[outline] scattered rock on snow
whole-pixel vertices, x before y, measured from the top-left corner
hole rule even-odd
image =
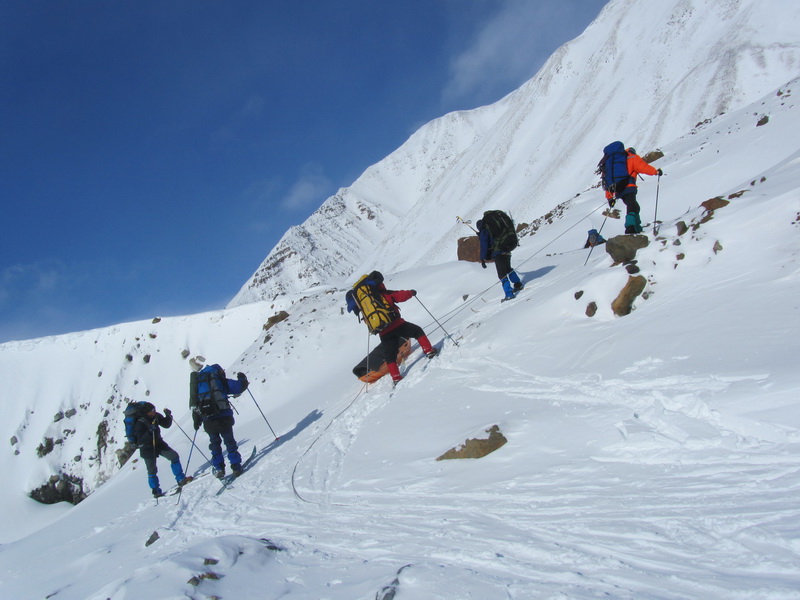
[[[268,318],[267,322],[263,325],[263,330],[267,331],[268,330],[278,323],[285,320],[289,317],[289,313],[283,310],[278,313]]]
[[[437,461],[452,459],[480,458],[489,454],[506,444],[507,440],[500,431],[498,425],[494,425],[490,429],[486,430],[489,435],[489,439],[471,439],[465,440],[464,444],[460,447],[451,449],[436,459]]]
[[[637,251],[648,246],[649,242],[648,237],[644,235],[632,235],[626,234],[610,238],[605,245],[607,253],[610,255],[615,265],[623,263],[629,263],[635,259]]]
[[[639,275],[637,276],[630,276],[627,283],[615,300],[612,302],[611,307],[615,315],[620,316],[624,316],[630,314],[634,300],[642,293],[647,283],[647,279],[643,276]]]

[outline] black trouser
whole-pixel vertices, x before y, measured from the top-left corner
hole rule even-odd
[[[639,204],[636,198],[638,189],[638,188],[634,186],[632,187],[627,187],[623,192],[621,199],[624,203],[626,205],[627,213],[632,213],[639,214],[641,209]]]
[[[385,334],[380,336],[385,362],[390,363],[395,363],[397,359],[397,353],[402,342],[401,338],[412,338],[416,339],[425,335],[423,329],[417,325],[409,322],[406,322]]]
[[[502,280],[504,278],[513,270],[511,266],[511,254],[500,254],[496,256],[495,255],[494,259],[497,272],[498,278]]]

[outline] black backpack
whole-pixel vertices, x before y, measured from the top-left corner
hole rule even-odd
[[[154,408],[154,404],[144,401],[130,402],[124,410],[124,421],[126,438],[130,443],[135,445],[137,442],[134,431],[136,422],[142,420],[149,423],[145,414]]]
[[[216,364],[206,366],[198,372],[193,371],[190,375],[190,408],[203,417],[213,417],[230,406],[227,396],[226,376],[224,370]]]
[[[609,192],[613,196],[618,198],[629,184],[631,179],[627,165],[628,154],[622,141],[615,141],[604,148],[604,155],[598,164],[597,172],[601,175],[601,181],[603,189]]]
[[[482,219],[484,227],[486,227],[492,239],[492,251],[501,253],[510,252],[518,246],[518,239],[513,221],[506,213],[500,210],[485,211]]]

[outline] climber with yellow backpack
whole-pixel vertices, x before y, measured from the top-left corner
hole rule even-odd
[[[383,275],[377,270],[361,277],[346,294],[347,308],[348,312],[354,312],[359,319],[364,321],[370,333],[379,335],[387,368],[395,384],[402,379],[397,362],[397,355],[403,337],[416,339],[427,358],[434,358],[439,352],[433,347],[421,327],[402,318],[396,303],[406,301],[417,295],[415,290],[388,290],[384,284]]]

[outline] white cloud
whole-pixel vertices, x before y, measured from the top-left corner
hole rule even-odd
[[[314,164],[308,164],[303,169],[299,178],[291,187],[286,195],[281,202],[281,206],[285,209],[290,210],[301,209],[310,206],[319,206],[323,200],[334,193],[332,189],[333,183],[323,174],[321,166]]]
[[[578,34],[599,12],[602,1],[568,0],[506,0],[498,11],[475,36],[467,48],[451,60],[449,80],[443,91],[443,99],[448,102],[475,98],[479,103],[494,102],[535,75],[544,62],[563,41]]]

